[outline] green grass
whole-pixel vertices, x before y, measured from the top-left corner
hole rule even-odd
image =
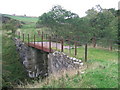
[[[12,39],[5,35],[5,33],[3,33],[3,35],[2,40],[3,38],[2,44],[3,48],[2,46],[2,67],[3,65],[2,70],[2,81],[3,87],[8,87],[13,86],[14,88],[14,86],[19,84],[21,80],[21,82],[23,82],[28,79],[27,74],[22,64],[21,62],[20,64],[20,61],[18,53],[16,50],[16,47]]]
[[[17,20],[25,22],[37,22],[38,21],[38,17],[25,17],[19,16],[15,16],[4,14],[4,15]]]
[[[117,60],[118,58],[118,52],[116,51],[111,51],[103,49],[93,48],[92,48],[88,46],[88,57],[87,55],[88,60]],[[85,51],[85,47],[84,46],[80,46],[82,47],[77,48],[77,54],[76,58],[78,58],[84,60]],[[70,54],[68,49],[66,49],[63,51],[69,55],[74,57],[74,51],[76,50],[72,49],[70,50],[71,52],[71,54]]]
[[[80,75],[76,75],[72,77],[68,78],[64,77],[64,80],[62,81],[55,81],[55,84],[54,82],[49,84],[50,85],[43,85],[43,87],[48,87],[46,88],[53,87],[60,88],[61,86],[61,84],[65,86],[62,87],[67,88],[118,88],[118,54],[116,53],[118,52],[105,50],[93,48],[89,48],[88,51],[89,55],[88,53],[88,61],[84,64],[87,64],[87,67],[84,74]],[[79,48],[78,51],[79,52],[77,57],[81,59],[84,52],[84,48]]]
[[[2,86],[2,30],[0,30],[0,72],[1,70],[0,75],[0,90]]]

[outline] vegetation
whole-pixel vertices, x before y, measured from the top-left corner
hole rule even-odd
[[[112,47],[114,44],[118,44],[117,36],[118,32],[117,16],[118,16],[117,12],[118,11],[113,8],[109,9],[104,9],[99,5],[98,5],[94,8],[90,9],[87,11],[86,12],[87,15],[86,16],[81,18],[76,14],[71,12],[64,9],[61,6],[57,5],[59,6],[54,6],[49,12],[45,13],[39,17],[39,19],[37,23],[37,27],[41,27],[46,26],[44,27],[49,27],[51,31],[52,32],[63,37],[64,38],[68,38],[72,36],[72,39],[75,40],[80,41],[82,45],[83,44],[88,43],[93,43],[93,47],[97,46],[95,45],[101,43],[102,43],[102,46],[108,46],[112,51]]]
[[[2,46],[2,65],[3,63],[2,68],[2,81],[3,87],[14,87],[14,86],[19,84],[25,80],[24,78],[26,78],[27,81],[27,78],[28,80],[27,75],[26,71],[25,71],[23,66],[19,59],[20,59],[18,53],[17,53],[15,45],[13,41],[6,33],[6,31],[3,32],[3,36],[2,39],[3,37]]]
[[[0,27],[0,71],[2,71],[2,31]],[[2,72],[0,72],[0,88],[2,88]]]
[[[22,25],[24,23],[17,20],[7,17],[3,15],[2,16],[2,29],[5,30],[12,31],[12,33],[10,33],[14,36],[17,29],[21,27]]]
[[[2,41],[0,41],[2,45],[1,44],[2,48],[0,46],[0,51],[2,51],[2,61],[0,64],[2,63],[2,87],[4,88],[15,87],[16,85],[23,84],[23,82],[25,86],[26,82],[27,81],[31,82],[32,80],[28,77],[23,65],[22,64],[20,61],[19,55],[16,50],[16,47],[13,40],[12,40],[14,35],[18,28],[22,28],[16,25],[19,24],[21,24],[21,22],[17,20],[13,19],[9,17],[7,17],[3,15],[2,19],[3,18],[2,24],[3,24],[2,32],[1,30],[0,35],[1,33],[0,37],[2,38]]]

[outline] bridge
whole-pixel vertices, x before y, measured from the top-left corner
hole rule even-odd
[[[56,35],[53,35],[45,34],[45,32],[42,32],[38,31],[38,33],[33,35],[27,34],[18,32],[17,35],[18,39],[23,40],[21,41],[27,44],[25,45],[27,45],[34,48],[45,51],[45,52],[52,53],[56,51],[59,51],[64,52],[65,48],[66,49],[70,51],[68,52],[72,52],[70,50],[72,49],[74,49],[74,55],[75,57],[78,53],[77,50],[79,43],[78,41],[73,40],[69,39],[65,39],[61,38]],[[85,44],[85,56],[84,54],[85,58],[85,61],[87,61],[87,44]],[[73,43],[72,48],[70,42],[72,41]],[[57,39],[58,38],[60,39]]]
[[[23,63],[25,67],[27,72],[28,72],[29,77],[34,78],[34,77],[38,77],[39,75],[44,76],[49,75],[51,73],[57,72],[63,70],[61,69],[66,69],[66,70],[70,69],[74,67],[75,68],[81,67],[83,65],[82,61],[76,58],[75,58],[78,54],[77,50],[79,46],[78,42],[73,40],[60,38],[60,36],[57,40],[57,38],[53,38],[57,35],[48,35],[42,32],[37,34],[29,34],[21,33],[19,32],[16,36],[15,41],[17,48],[17,52],[18,50],[21,59],[20,59],[22,63]],[[85,62],[87,59],[87,43],[85,46]],[[66,51],[67,49],[69,52],[70,53],[72,50],[72,53],[70,54],[69,55]],[[74,55],[74,57],[70,57],[71,55],[71,54]],[[71,46],[71,41],[73,41],[72,44]]]

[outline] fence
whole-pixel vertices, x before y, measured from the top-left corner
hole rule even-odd
[[[67,38],[65,39],[57,35],[51,34],[51,35],[44,32],[42,32],[38,31],[37,34],[27,34],[18,32],[16,36],[16,37],[24,42],[29,46],[34,46],[36,48],[40,49],[44,51],[50,51],[48,52],[59,51],[64,52],[69,55],[72,56],[77,57],[79,54],[77,49],[81,47],[79,42],[71,39],[69,38]],[[87,61],[87,42],[84,46],[84,60]],[[72,41],[72,45],[71,43]]]

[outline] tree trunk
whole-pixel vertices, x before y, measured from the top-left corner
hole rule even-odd
[[[93,46],[95,49],[96,45],[96,37],[93,37],[92,42],[93,40]]]
[[[111,52],[113,48],[112,47],[112,43],[113,45],[112,40],[109,40],[110,44],[109,50],[110,48]]]

